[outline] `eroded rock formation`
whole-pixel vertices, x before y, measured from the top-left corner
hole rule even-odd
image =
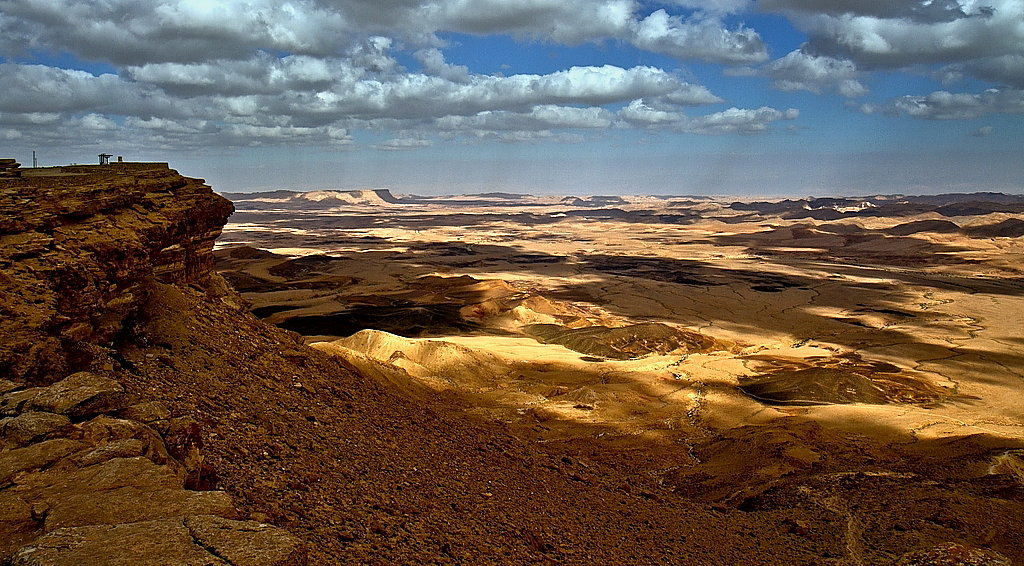
[[[213,472],[203,461],[198,423],[190,417],[174,416],[163,403],[128,394],[116,376],[123,365],[111,342],[131,327],[155,284],[193,285],[211,289],[212,244],[233,207],[199,180],[187,178],[161,164],[127,164],[108,167],[79,167],[39,170],[25,176],[6,175],[0,183],[0,353],[0,562],[15,564],[292,564],[304,560],[302,541],[280,528],[241,519],[230,494],[210,489]]]
[[[214,194],[201,180],[183,177],[163,164],[122,164],[105,167],[85,166],[33,170],[31,175],[3,180],[0,186],[0,283],[5,291],[0,302],[3,324],[0,345],[0,374],[35,383],[50,383],[80,369],[96,369],[100,346],[113,340],[144,301],[148,287],[156,281],[184,285],[205,283],[211,275],[212,246],[233,206],[228,201]]]

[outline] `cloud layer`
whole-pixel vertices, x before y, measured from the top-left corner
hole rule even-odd
[[[0,139],[85,147],[100,139],[168,148],[196,146],[311,145],[338,148],[357,147],[364,132],[382,140],[367,145],[383,151],[423,149],[450,141],[579,142],[626,130],[683,134],[753,134],[771,132],[777,122],[801,119],[798,109],[755,104],[743,109],[716,87],[724,80],[753,84],[760,79],[776,90],[858,99],[849,105],[866,113],[929,119],[970,119],[992,114],[1021,115],[1024,84],[1024,0],[841,0],[825,3],[808,0],[673,0],[657,3],[623,0],[353,0],[240,1],[0,0]],[[626,47],[660,63],[569,65],[544,73],[481,74],[469,61],[449,61],[454,34],[507,36],[530,45]],[[896,72],[939,77],[945,88],[870,100],[875,72]],[[757,26],[745,23],[767,13],[784,18],[807,39],[797,50],[772,54]],[[972,92],[952,92],[966,79],[985,86]],[[689,68],[712,69],[708,88]]]

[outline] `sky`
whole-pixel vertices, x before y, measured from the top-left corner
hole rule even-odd
[[[243,1],[0,0],[0,154],[31,166],[33,150],[40,166],[96,162],[98,153],[121,155],[128,161],[166,161],[185,175],[205,178],[218,191],[355,189],[385,187],[401,194],[458,194],[499,191],[545,194],[843,195],[993,191],[1024,193],[1024,0],[667,0],[253,0]]]

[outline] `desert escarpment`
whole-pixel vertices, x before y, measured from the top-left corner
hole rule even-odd
[[[163,164],[117,164],[105,168],[84,166],[33,170],[19,178],[5,180],[0,187],[0,262],[4,295],[4,340],[0,345],[0,371],[15,379],[46,383],[92,365],[97,346],[112,341],[145,300],[148,286],[157,281],[182,285],[203,284],[211,275],[213,243],[233,208],[228,201],[216,195],[200,180],[183,177]]]
[[[130,391],[123,377],[127,363],[114,346],[135,323],[158,286],[211,286],[211,247],[232,207],[199,180],[183,177],[163,164],[121,164],[109,167],[76,167],[36,170],[0,181],[0,282],[4,286],[0,315],[0,559],[6,564],[292,564],[304,561],[304,547],[298,538],[275,526],[242,519],[230,494],[215,488],[215,471],[203,461],[200,423],[152,397]]]

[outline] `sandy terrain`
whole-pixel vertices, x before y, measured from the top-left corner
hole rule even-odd
[[[598,461],[610,449],[632,452],[637,468],[695,498],[740,505],[800,477],[834,473],[917,474],[949,481],[999,476],[1024,481],[1021,450],[1024,445],[1024,293],[1020,204],[1012,199],[878,200],[869,206],[855,202],[731,203],[699,198],[616,197],[583,199],[492,194],[473,197],[397,198],[378,190],[333,197],[323,192],[254,199],[232,194],[238,210],[219,241],[218,268],[262,318],[305,335],[309,343],[414,396],[438,390],[464,411],[506,423],[517,436],[574,450]]]

